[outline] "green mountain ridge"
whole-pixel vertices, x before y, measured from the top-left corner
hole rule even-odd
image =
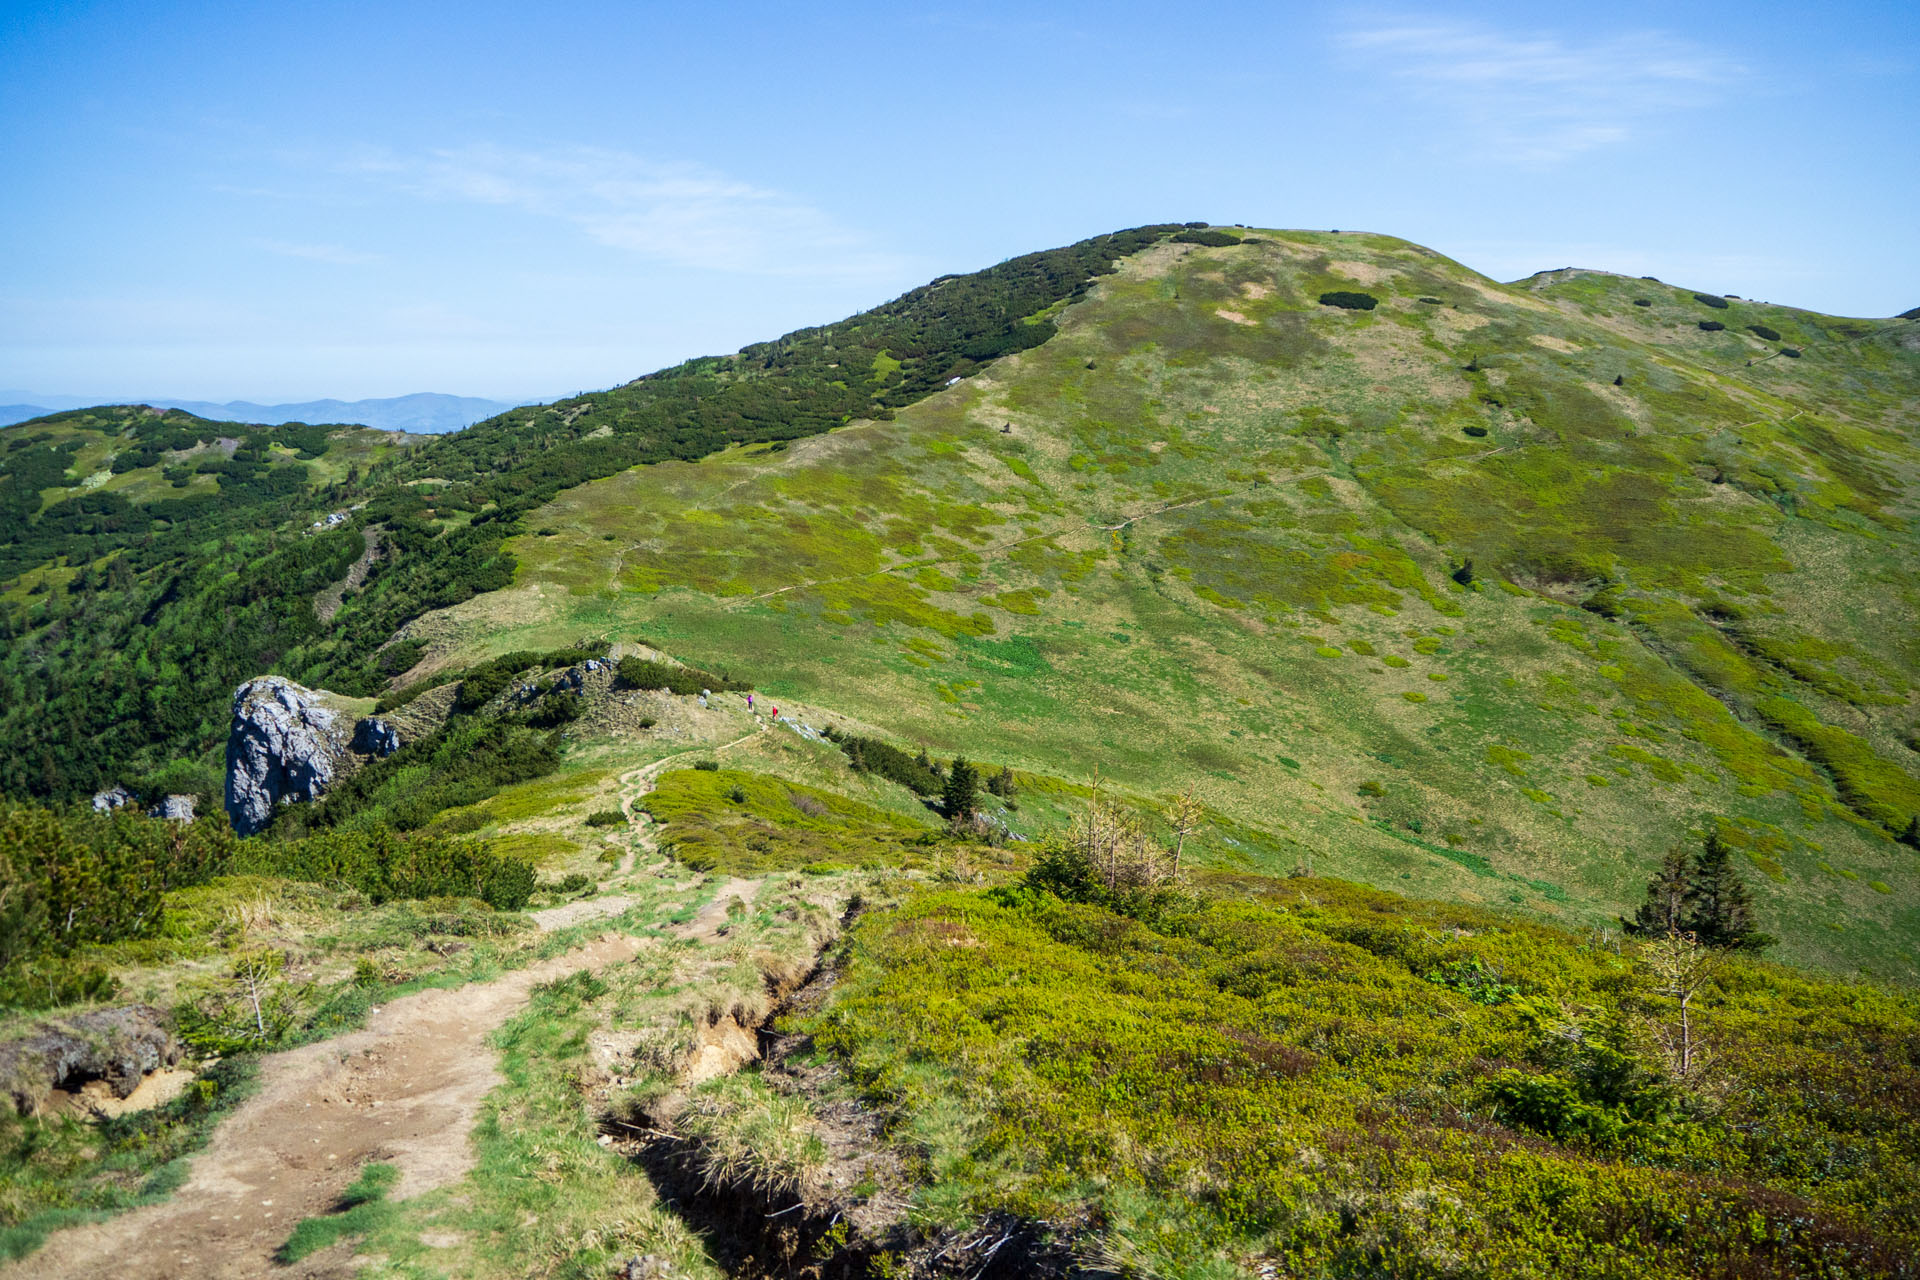
[[[1745,853],[1795,957],[1915,975],[1913,850],[1893,842],[1917,809],[1912,633],[1896,625],[1918,602],[1912,539],[1916,347],[1912,326],[1828,318],[1604,273],[1555,271],[1502,287],[1422,248],[1383,237],[1260,231],[1232,248],[1164,243],[1134,256],[1061,315],[1059,336],[897,413],[793,444],[626,472],[561,494],[506,545],[519,563],[513,587],[411,625],[429,659],[632,633],[934,746],[1162,794],[1197,779],[1216,809],[1277,836],[1328,873],[1440,896],[1523,905],[1570,923],[1609,926],[1665,847],[1714,825]],[[1373,312],[1318,305],[1336,290],[1376,295]]]
[[[931,283],[873,312],[368,458],[350,483],[330,443],[272,533],[205,539],[190,573],[143,546],[115,552],[112,530],[7,582],[9,746],[0,787],[69,796],[183,759],[214,768],[231,684],[269,669],[360,697],[499,652],[630,634],[924,743],[1156,794],[1199,781],[1211,805],[1333,873],[1411,891],[1526,907],[1572,924],[1606,924],[1668,845],[1714,825],[1746,854],[1796,959],[1916,976],[1913,853],[1893,840],[1920,810],[1915,705],[1913,490],[1920,339],[1911,323],[1841,319],[1600,272],[1561,269],[1502,286],[1426,249],[1386,236],[1164,226],[1130,231]],[[362,553],[371,528],[383,553],[326,624],[302,607]],[[214,600],[242,639],[213,663],[201,636],[164,636],[176,613],[204,621]],[[29,721],[54,704],[84,727],[68,757]],[[358,509],[332,534],[305,527],[335,507]],[[1374,299],[1372,310],[1322,305],[1342,292]],[[152,484],[137,466],[112,481]]]
[[[937,280],[869,313],[427,441],[350,428],[228,425],[131,406],[57,415],[0,435],[0,1072],[0,1266],[74,1277],[141,1250],[225,1275],[299,1264],[374,1276],[934,1276],[1913,1277],[1920,1233],[1920,716],[1919,325],[1831,317],[1601,272],[1560,269],[1506,285],[1389,236],[1164,224]],[[85,803],[108,784],[205,801],[191,823]],[[179,1096],[141,1110],[142,1053],[193,1069]],[[217,811],[224,766],[249,819],[246,839]],[[395,1199],[388,1187],[424,1166],[446,1174]]]

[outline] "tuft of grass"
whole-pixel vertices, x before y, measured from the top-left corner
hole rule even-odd
[[[386,1195],[398,1181],[399,1169],[383,1163],[370,1163],[363,1168],[356,1180],[343,1191],[332,1213],[302,1220],[276,1252],[275,1259],[283,1265],[288,1265],[351,1237],[365,1235],[392,1219],[394,1208],[386,1202]]]

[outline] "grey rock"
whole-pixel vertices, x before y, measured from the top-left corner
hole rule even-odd
[[[148,816],[182,822],[192,822],[195,818],[196,798],[189,794],[170,794],[146,811]]]
[[[555,687],[579,694],[584,694],[586,690],[586,676],[596,672],[613,670],[614,664],[607,660],[595,658],[586,660],[564,671],[555,682]]]
[[[137,796],[120,784],[109,789],[95,793],[91,800],[92,809],[98,813],[108,813],[129,804],[137,803]]]
[[[379,717],[366,717],[356,723],[350,749],[360,753],[378,757],[385,757],[399,750],[403,743],[398,729]]]
[[[244,683],[235,691],[227,753],[225,807],[239,835],[253,835],[268,824],[277,805],[319,799],[341,774],[342,765],[349,759],[352,733],[345,716],[329,704],[330,694],[305,688],[280,676],[265,676]]]
[[[8,1098],[19,1115],[35,1114],[54,1088],[74,1089],[89,1079],[105,1079],[118,1098],[130,1095],[147,1072],[178,1063],[182,1053],[163,1010],[144,1004],[89,1011],[45,1023],[24,1037],[0,1045],[0,1097]]]

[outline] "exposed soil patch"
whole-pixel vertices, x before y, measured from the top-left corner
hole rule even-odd
[[[749,1280],[822,1280],[882,1276],[1002,1278],[1100,1274],[1075,1266],[1069,1232],[994,1214],[965,1230],[927,1232],[908,1218],[912,1179],[898,1151],[885,1141],[885,1116],[864,1105],[846,1088],[838,1063],[814,1056],[811,1037],[777,1030],[781,1016],[812,1012],[823,1006],[838,976],[835,967],[823,965],[754,1026],[730,1025],[730,1033],[743,1039],[750,1029],[759,1042],[746,1056],[761,1058],[760,1078],[771,1090],[805,1102],[810,1130],[825,1152],[818,1170],[801,1185],[779,1184],[716,1165],[698,1141],[675,1127],[687,1099],[678,1093],[659,1100],[637,1123],[610,1117],[603,1128],[615,1144],[646,1171],[665,1203],[701,1234],[712,1258],[731,1274]],[[690,1086],[703,1078],[697,1052],[682,1080]]]
[[[528,913],[531,919],[543,930],[551,931],[591,920],[607,918],[621,914],[638,900],[628,895],[611,895],[582,900]]]
[[[288,1268],[275,1267],[271,1255],[301,1219],[327,1211],[365,1163],[381,1159],[401,1170],[396,1200],[459,1180],[472,1165],[469,1137],[483,1099],[501,1080],[486,1038],[524,1005],[534,984],[583,968],[598,969],[632,957],[642,944],[632,938],[610,935],[582,948],[483,984],[407,995],[374,1013],[361,1031],[269,1057],[263,1062],[259,1091],[237,1110],[193,1163],[188,1183],[169,1200],[101,1222],[54,1233],[40,1251],[0,1273],[48,1280],[134,1274],[153,1280],[327,1275],[340,1264],[315,1260]]]

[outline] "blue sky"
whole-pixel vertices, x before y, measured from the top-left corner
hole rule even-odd
[[[0,6],[0,387],[91,396],[281,400],[441,391],[515,399],[610,385],[692,354],[721,351],[868,307],[936,275],[1144,221],[1189,220],[1385,231],[1422,242],[1501,279],[1568,264],[1597,267],[1846,314],[1887,315],[1920,302],[1920,21],[1910,3],[1359,6],[1266,4],[932,5],[9,3]]]

